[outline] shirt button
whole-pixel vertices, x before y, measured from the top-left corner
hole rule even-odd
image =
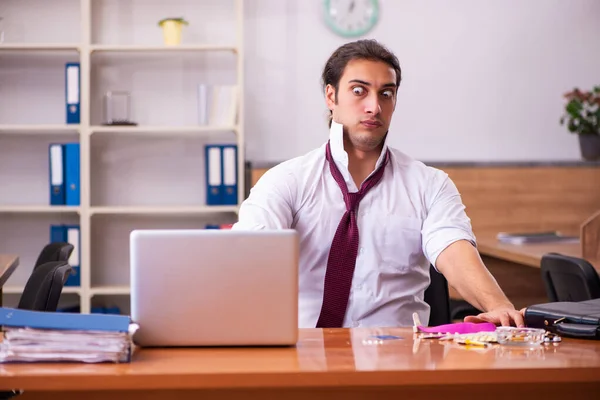
[[[353,321],[352,326],[355,327],[359,327],[360,325],[360,323],[356,321]]]
[[[362,246],[359,250],[359,253],[362,254],[364,253],[364,249]]]
[[[363,284],[359,284],[355,286],[356,291],[357,290],[361,290],[363,286],[361,285]]]

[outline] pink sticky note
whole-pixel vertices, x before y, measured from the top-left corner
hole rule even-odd
[[[463,334],[483,332],[494,332],[496,329],[496,325],[492,323],[487,322],[483,323],[477,323],[464,322],[460,323],[447,324],[431,327],[418,326],[419,332],[434,333],[446,333],[455,334],[453,333]]]

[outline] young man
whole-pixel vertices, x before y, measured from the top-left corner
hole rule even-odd
[[[429,283],[429,264],[434,265],[468,302],[486,312],[466,321],[488,321],[504,325],[523,325],[522,315],[514,309],[482,262],[475,247],[475,238],[456,187],[444,172],[428,167],[387,145],[388,130],[396,104],[396,95],[401,79],[401,70],[396,56],[374,40],[363,40],[343,45],[334,52],[326,63],[322,77],[327,107],[331,112],[329,141],[306,155],[285,162],[269,170],[257,183],[240,209],[239,220],[232,229],[296,229],[300,236],[299,308],[299,327],[411,326],[413,312],[417,313],[424,324],[429,318],[429,306],[422,300]]]

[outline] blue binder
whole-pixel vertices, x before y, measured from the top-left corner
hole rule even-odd
[[[81,286],[80,265],[80,227],[77,225],[51,225],[50,230],[50,242],[66,242],[72,244],[74,247],[73,251],[68,261],[69,265],[72,267],[73,271],[70,275],[65,283],[65,286]]]
[[[223,166],[221,146],[217,145],[205,145],[205,162],[206,184],[206,205],[219,205],[223,204],[222,183],[222,172]]]
[[[238,205],[238,173],[237,150],[237,145],[221,145],[222,155],[222,163],[223,167],[222,176],[223,188],[222,186],[223,199],[222,204],[227,205]]]
[[[63,145],[64,167],[65,202],[66,205],[72,206],[76,206],[80,205],[80,143],[69,143]]]
[[[80,63],[67,63],[65,70],[65,86],[66,108],[66,120],[67,124],[80,124]]]
[[[63,225],[51,225],[50,228],[50,241],[51,243],[60,242],[66,242],[66,231]]]
[[[109,331],[114,332],[129,332],[130,316],[107,314],[89,314],[58,312],[44,312],[0,307],[0,325],[11,327],[27,327],[37,329],[79,330]]]
[[[111,307],[92,307],[91,309],[91,313],[102,314],[114,314],[119,315],[121,311],[119,307],[113,306]]]
[[[63,146],[60,144],[49,144],[49,179],[50,201],[50,205],[65,205],[65,190],[63,164]]]

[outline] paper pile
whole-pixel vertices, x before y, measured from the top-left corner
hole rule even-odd
[[[132,338],[139,325],[131,323],[128,316],[92,314],[41,312],[4,308],[0,307],[0,325],[2,325],[2,340],[0,344],[0,363],[5,362],[83,362],[87,363],[110,362],[129,362],[134,345]]]
[[[108,362],[129,362],[132,346],[131,338],[134,332],[118,332],[59,330],[49,330],[26,328],[14,328],[8,327],[3,329],[3,340],[0,344],[0,362],[63,362],[67,361],[91,363]],[[132,330],[138,329],[136,325],[132,324]]]

